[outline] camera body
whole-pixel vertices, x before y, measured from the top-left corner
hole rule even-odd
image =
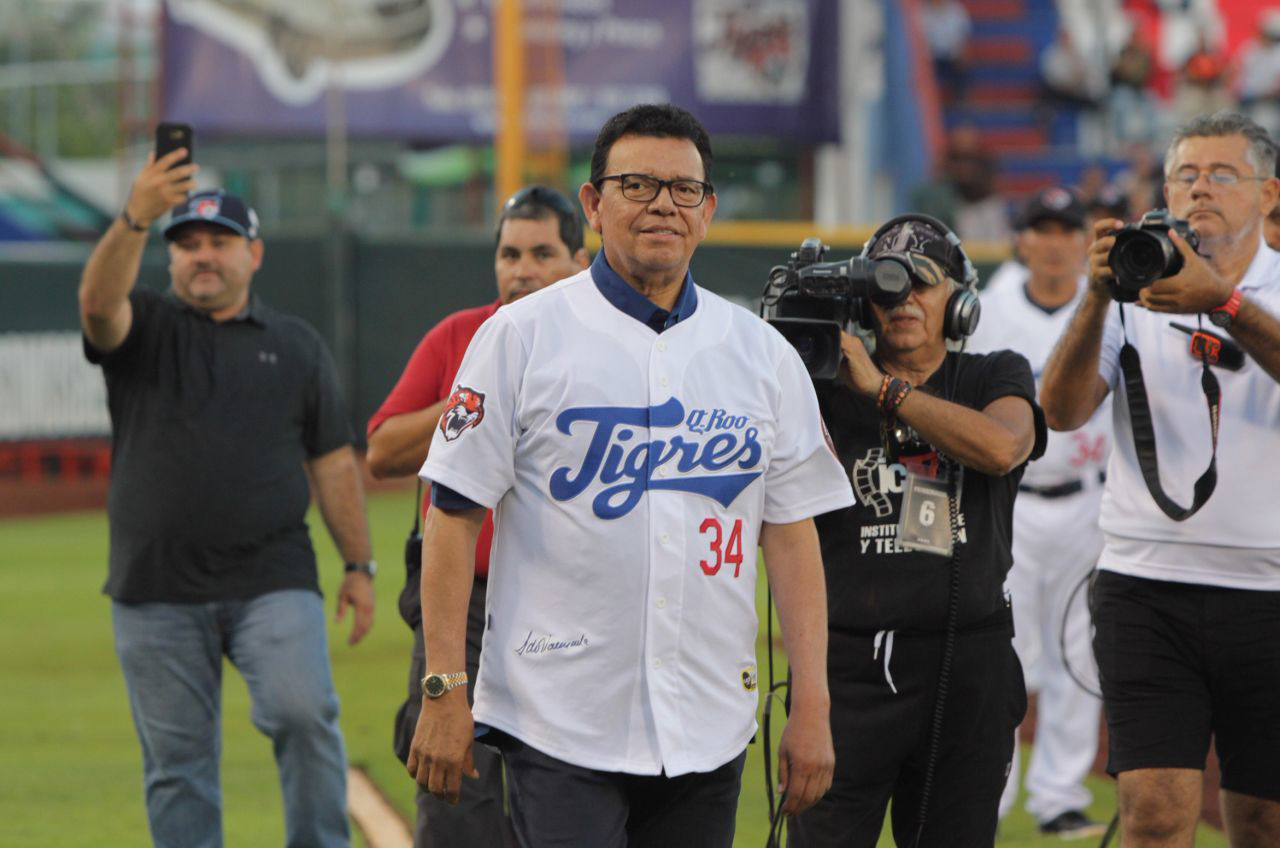
[[[771,270],[764,301],[768,311],[768,320],[796,349],[814,381],[832,380],[837,376],[841,357],[840,334],[850,322],[868,328],[871,318],[870,303],[890,309],[906,300],[912,289],[911,277],[904,263],[891,258],[875,260],[860,256],[838,261],[823,261],[829,248],[816,238],[809,238],[792,254],[788,262]]]
[[[1199,245],[1198,235],[1186,220],[1176,218],[1166,208],[1147,211],[1137,223],[1127,225],[1115,233],[1115,242],[1108,255],[1108,263],[1114,274],[1112,295],[1118,302],[1135,302],[1140,291],[1159,279],[1174,276],[1182,270],[1184,263],[1182,255],[1167,235],[1170,230],[1177,232],[1195,251]]]

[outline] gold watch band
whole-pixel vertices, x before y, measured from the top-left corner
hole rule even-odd
[[[469,679],[466,672],[444,674],[436,673],[429,673],[421,680],[422,693],[425,698],[432,699],[438,698],[453,689],[465,685]]]

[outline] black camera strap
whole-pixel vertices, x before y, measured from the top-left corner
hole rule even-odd
[[[1208,501],[1216,486],[1216,452],[1219,432],[1221,389],[1218,381],[1210,368],[1207,353],[1202,351],[1201,356],[1202,371],[1201,385],[1207,404],[1212,437],[1212,454],[1207,468],[1195,482],[1193,502],[1189,508],[1184,508],[1169,497],[1162,488],[1159,477],[1156,440],[1138,350],[1129,343],[1126,331],[1124,344],[1120,351],[1119,360],[1123,375],[1136,455],[1146,485],[1153,499],[1163,512],[1174,521],[1184,521],[1196,513]],[[1118,308],[1123,331],[1125,328],[1123,303]]]

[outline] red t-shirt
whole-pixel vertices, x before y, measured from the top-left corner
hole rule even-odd
[[[421,410],[448,397],[452,391],[455,378],[468,345],[481,324],[496,312],[501,304],[496,301],[489,305],[459,311],[444,319],[426,334],[417,346],[396,385],[369,422],[366,433],[370,435],[388,418]],[[478,538],[475,557],[475,573],[478,578],[487,578],[493,530],[492,513],[487,513]],[[430,488],[428,484],[422,507],[424,516],[430,506]]]

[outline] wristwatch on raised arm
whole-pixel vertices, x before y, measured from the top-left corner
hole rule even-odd
[[[371,579],[375,578],[377,571],[376,561],[371,560],[361,563],[346,563],[344,567],[344,573],[359,572],[365,574]]]
[[[466,685],[468,677],[466,671],[447,674],[429,673],[422,679],[421,684],[423,696],[429,699],[437,699],[452,689]]]
[[[1237,316],[1243,299],[1242,294],[1238,288],[1233,290],[1232,294],[1224,304],[1209,311],[1208,316],[1210,321],[1217,326],[1224,329],[1229,328]]]

